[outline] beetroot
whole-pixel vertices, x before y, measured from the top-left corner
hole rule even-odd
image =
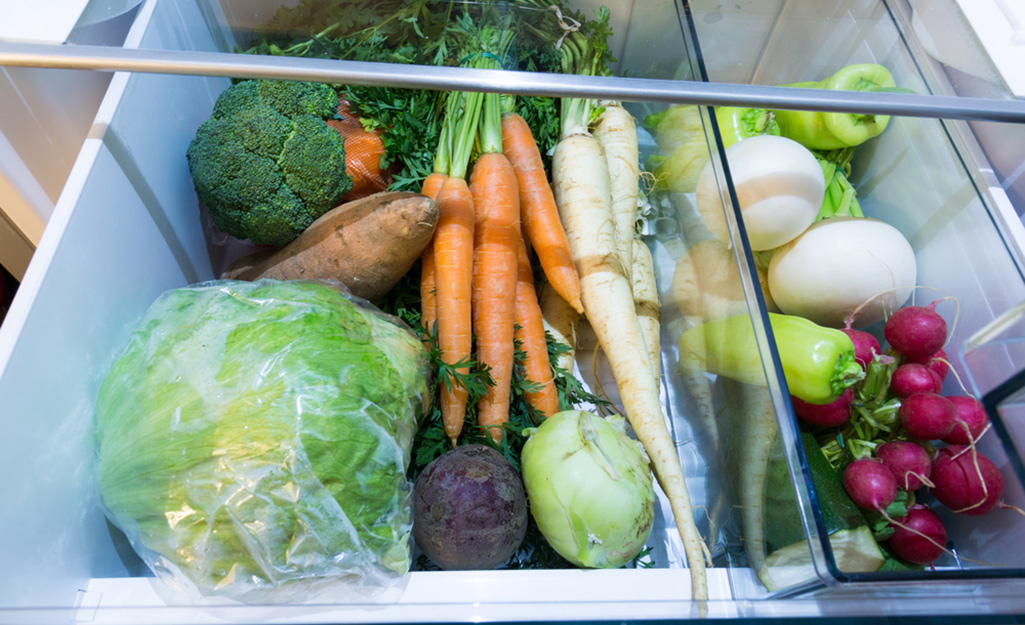
[[[890,470],[897,482],[899,487],[908,492],[912,492],[919,489],[928,481],[931,471],[932,462],[927,451],[920,445],[911,441],[897,440],[876,447],[875,457],[880,461]]]
[[[949,367],[945,351],[941,348],[937,352],[926,357],[917,359],[905,357],[905,363],[918,364],[924,365],[936,374],[941,381],[945,380],[946,376],[949,371]]]
[[[947,539],[947,533],[939,517],[930,509],[920,504],[916,504],[909,509],[907,516],[895,520],[891,525],[895,531],[887,541],[888,546],[901,558],[909,562],[923,565],[932,563],[944,553]]]
[[[890,389],[898,397],[903,399],[918,393],[940,393],[942,386],[942,381],[939,376],[925,365],[910,363],[906,363],[896,368],[891,376]]]
[[[853,390],[849,387],[840,397],[828,404],[811,404],[793,396],[791,398],[796,416],[809,424],[826,427],[833,427],[841,425],[847,421],[851,414],[851,404],[853,400]]]
[[[527,527],[527,511],[524,487],[520,476],[500,452],[483,445],[462,445],[450,450],[430,463],[417,478],[413,491],[413,538],[425,555],[439,567],[449,570],[474,570],[491,569],[501,564],[514,554],[524,538]]]
[[[845,489],[853,502],[861,508],[875,510],[883,510],[895,500],[898,489],[898,484],[890,470],[879,461],[868,457],[856,460],[848,465],[844,471],[842,479]]]
[[[875,355],[882,354],[882,349],[878,340],[870,333],[848,327],[840,328],[849,337],[850,337],[855,347],[855,359],[863,368],[867,368],[868,364],[872,361]]]
[[[935,498],[952,511],[970,516],[980,516],[988,513],[1000,503],[1005,487],[1004,480],[999,470],[987,457],[970,447],[959,445],[951,445],[940,450],[934,460],[930,477],[934,485],[929,490]]]
[[[894,312],[884,324],[884,337],[891,348],[907,358],[916,360],[933,355],[944,346],[947,336],[947,326],[945,320],[934,310],[940,299],[925,307],[915,306],[906,306]]]
[[[947,398],[954,404],[958,414],[955,426],[948,435],[940,439],[944,442],[952,444],[965,445],[971,444],[979,438],[989,423],[985,410],[979,401],[972,397],[966,396],[951,396]]]
[[[908,397],[902,401],[897,413],[902,426],[912,437],[924,440],[938,440],[949,434],[955,426],[958,415],[957,409],[949,399],[935,393],[919,393]]]

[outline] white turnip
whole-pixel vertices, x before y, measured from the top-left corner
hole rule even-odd
[[[750,246],[756,251],[773,249],[794,239],[812,224],[821,207],[825,193],[825,182],[821,167],[812,152],[791,139],[773,135],[759,135],[739,141],[726,150],[726,157]],[[696,206],[703,220],[714,236],[727,244],[730,239],[714,167],[710,160],[703,168],[698,178],[696,190]]]
[[[944,319],[934,310],[940,299],[924,307],[918,306],[907,306],[895,311],[884,324],[884,336],[890,348],[909,359],[917,360],[930,357],[942,348],[947,338],[947,325]]]
[[[948,435],[954,429],[958,416],[958,411],[954,405],[949,399],[935,393],[919,393],[910,396],[903,400],[898,411],[898,415],[901,425],[912,437],[924,440],[939,440]]]
[[[926,450],[920,445],[912,441],[898,440],[882,444],[876,448],[875,457],[890,470],[897,482],[898,486],[907,492],[914,492],[926,484],[932,484],[929,480],[932,464],[932,460]]]
[[[944,553],[947,539],[947,532],[939,517],[930,509],[920,504],[916,504],[909,509],[907,516],[897,519],[891,525],[894,531],[886,544],[901,558],[912,563],[925,565],[933,562]]]
[[[833,217],[816,222],[798,237],[775,252],[769,264],[768,275],[769,289],[776,304],[783,312],[808,318],[821,325],[840,328],[848,322],[855,327],[864,327],[882,320],[886,311],[895,309],[907,301],[917,280],[917,265],[914,251],[905,237],[893,226],[875,219],[850,217]]]
[[[969,516],[979,516],[987,514],[995,507],[1001,504],[1005,486],[1003,476],[993,462],[972,447],[957,445],[952,445],[939,450],[933,462],[931,478],[934,484],[929,490],[937,500],[952,511]]]

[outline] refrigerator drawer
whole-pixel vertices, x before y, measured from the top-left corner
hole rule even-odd
[[[801,434],[808,429],[796,417],[768,316],[769,302],[759,285],[759,255],[749,247],[732,176],[722,168],[724,131],[707,105],[727,103],[690,98],[701,135],[694,148],[714,169],[728,239],[720,269],[733,276],[719,293],[746,322],[754,351],[769,437],[778,440],[774,472],[783,482],[797,559],[780,564],[772,591],[762,583],[768,543],[754,538],[729,465],[712,439],[736,436],[720,414],[735,396],[712,375],[702,376],[718,416],[702,421],[702,396],[679,370],[681,334],[700,321],[682,307],[673,279],[687,251],[707,239],[694,189],[648,189],[641,233],[653,256],[660,299],[662,402],[714,567],[708,569],[710,599],[704,606],[692,601],[690,573],[669,505],[660,492],[650,546],[654,569],[445,572],[418,570],[380,596],[359,599],[327,593],[306,602],[251,606],[220,598],[184,598],[161,583],[134,552],[124,534],[104,518],[95,478],[94,405],[102,379],[142,314],[162,292],[217,277],[227,260],[205,230],[184,152],[230,80],[221,73],[116,73],[0,333],[0,460],[4,514],[0,520],[0,621],[71,619],[95,622],[361,622],[656,619],[712,617],[907,615],[1016,612],[1025,607],[1017,587],[1025,576],[1025,556],[1019,551],[1025,520],[1007,508],[978,519],[940,512],[949,529],[948,551],[931,570],[849,572],[837,558]],[[1025,230],[964,124],[923,113],[891,117],[887,131],[855,152],[849,175],[865,215],[890,223],[912,244],[918,270],[916,304],[950,296],[941,309],[951,327],[944,394],[982,394],[1025,365],[1025,355],[1010,347],[974,360],[960,350],[976,333],[1025,301]],[[898,85],[921,94],[951,95],[943,75],[921,59],[899,3],[848,1],[827,10],[814,2],[734,3],[625,0],[611,3],[617,75],[662,80],[710,81],[724,85],[772,85],[820,79],[848,63],[877,62],[890,68]],[[125,49],[221,53],[229,61],[278,6],[278,2],[150,0],[141,4]],[[1025,435],[1013,422],[1014,411],[991,411],[996,428],[978,443],[1007,481],[1003,502],[1025,508],[1020,452]],[[668,156],[646,118],[686,102],[638,98],[623,103],[637,121],[642,165]],[[615,388],[601,360],[582,353],[576,362],[584,383]],[[560,92],[559,75],[550,75],[550,91]],[[863,329],[882,337],[881,323]],[[600,3],[580,2],[588,13]],[[624,84],[608,80],[613,93]]]

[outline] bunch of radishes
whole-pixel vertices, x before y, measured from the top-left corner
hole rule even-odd
[[[844,328],[855,344],[857,360],[868,370],[873,366],[890,378],[874,388],[850,390],[830,405],[816,406],[794,401],[797,416],[813,425],[834,428],[845,425],[854,413],[872,422],[877,439],[848,446],[856,458],[843,469],[842,481],[851,499],[858,507],[880,513],[889,524],[882,536],[890,549],[900,558],[919,565],[931,564],[945,552],[947,533],[939,517],[928,506],[914,502],[913,493],[925,486],[934,499],[954,512],[971,516],[984,515],[1003,503],[1004,481],[997,467],[974,446],[988,428],[988,418],[978,399],[965,395],[944,396],[940,392],[949,369],[943,348],[947,338],[947,323],[935,310],[940,299],[926,306],[906,306],[894,312],[884,323],[883,333],[889,349],[884,352],[876,338],[867,332]],[[847,434],[855,438],[864,427],[847,428]]]

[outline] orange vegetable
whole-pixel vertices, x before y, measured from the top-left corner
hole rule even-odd
[[[514,301],[518,278],[518,247],[521,243],[519,197],[515,172],[508,160],[500,151],[482,153],[476,161],[469,181],[477,218],[474,243],[473,281],[473,327],[476,338],[477,360],[490,368],[494,384],[477,404],[478,424],[486,429],[496,442],[502,438],[501,426],[508,421],[508,415],[514,353]]]
[[[328,120],[327,124],[337,130],[344,139],[346,162],[346,173],[353,178],[353,188],[343,197],[343,202],[354,200],[386,190],[392,181],[391,171],[381,169],[381,160],[385,153],[385,148],[381,136],[382,130],[367,131],[363,128],[358,115],[351,107],[350,103],[341,99],[337,111],[340,119]]]
[[[526,401],[545,417],[550,416],[559,411],[559,401],[549,358],[544,324],[525,242],[521,240],[518,249],[518,279],[514,304],[515,338],[521,342],[521,348],[525,353],[525,365],[526,378],[531,382],[541,385],[540,391],[526,391],[524,394]]]
[[[554,290],[558,293],[579,313],[584,313],[580,298],[579,277],[563,226],[560,220],[552,189],[547,180],[539,150],[528,125],[517,113],[505,113],[501,119],[502,149],[515,171],[521,203],[521,217],[527,236],[537,255],[546,277]]]
[[[475,211],[473,198],[465,180],[454,176],[445,179],[437,198],[439,217],[433,240],[435,264],[438,337],[442,360],[451,366],[470,357],[472,346],[471,310],[474,256]],[[466,413],[468,390],[459,384],[441,384],[440,405],[445,433],[454,446],[461,432]]]
[[[425,249],[421,257],[421,281],[420,286],[422,321],[423,327],[429,332],[433,331],[437,316],[436,292],[435,259],[433,249],[433,237]],[[436,201],[442,185],[447,176],[441,173],[431,173],[425,180],[421,188],[421,194],[426,196]]]

